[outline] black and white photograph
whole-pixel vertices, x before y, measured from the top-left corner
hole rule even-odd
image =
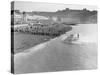
[[[51,3],[41,2],[21,1],[12,1],[11,4],[11,73],[16,74],[38,73],[49,72],[68,71],[87,70],[93,70],[98,68],[98,42],[98,19],[97,21],[98,13],[97,6],[91,5],[85,5],[71,4]]]

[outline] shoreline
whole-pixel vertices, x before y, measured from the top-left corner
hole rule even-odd
[[[14,41],[16,41],[14,42],[15,43],[15,48],[18,47],[17,45],[17,42],[18,42],[19,48],[17,48],[18,54],[20,51],[23,52],[25,50],[29,49],[30,48],[34,47],[40,44],[44,43],[51,40],[51,39],[57,38],[57,37],[60,37],[61,35],[65,34],[66,32],[60,35],[60,36],[48,36],[48,35],[34,35],[35,34],[21,33],[21,32],[12,32],[14,35],[13,36],[14,36]],[[23,44],[25,41],[28,41],[26,42],[26,45]],[[27,46],[27,43],[29,42],[29,46]],[[72,30],[72,26],[71,29],[69,31],[67,31],[68,32]],[[36,45],[33,44],[38,43]],[[40,43],[39,43],[39,40],[40,40]],[[16,51],[16,49],[13,50]],[[38,41],[36,42],[36,40]],[[21,47],[20,45],[22,45]],[[16,52],[14,54],[16,54]],[[37,39],[35,40],[35,39]],[[19,41],[19,40],[21,40]],[[27,47],[29,47],[27,48]],[[37,37],[37,38],[36,38]],[[17,40],[18,40],[18,41]],[[35,41],[34,41],[35,40]],[[33,41],[33,42],[32,41]],[[22,43],[22,44],[21,43]],[[20,45],[19,45],[20,44]],[[23,50],[23,51],[22,51]]]

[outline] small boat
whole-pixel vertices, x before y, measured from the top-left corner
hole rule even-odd
[[[73,34],[69,35],[65,40],[64,38],[63,42],[66,43],[70,44],[77,43],[79,39],[79,34]]]

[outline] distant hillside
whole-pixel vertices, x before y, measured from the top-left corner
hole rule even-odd
[[[52,18],[53,17],[57,17],[59,21],[64,22],[71,23],[97,23],[97,16],[96,18],[97,14],[97,11],[90,11],[85,9],[81,10],[70,10],[67,9],[63,10],[55,12],[32,12],[33,14],[38,15],[44,16]],[[90,21],[90,20],[91,20],[92,21]],[[88,22],[88,21],[89,21],[89,22]]]
[[[91,16],[90,16],[88,20],[89,23],[97,23],[97,15],[96,14]]]
[[[93,23],[97,23],[97,11],[96,10],[92,11],[86,10],[88,9],[78,10],[74,10],[66,8],[67,9],[57,11],[55,12],[34,12],[36,11],[30,12],[24,12],[26,11],[22,12],[21,12],[17,10],[11,11],[12,13],[12,18],[14,14],[15,19],[14,17],[14,22],[19,23],[17,24],[22,23],[30,23],[36,21],[42,22],[43,24],[47,23],[45,24],[50,24],[48,25],[55,23],[56,22],[60,23],[58,22],[62,23],[71,24],[80,24]],[[12,23],[13,25],[13,21],[12,19]],[[13,13],[14,11],[15,13],[16,14]],[[16,16],[17,14],[17,18]]]

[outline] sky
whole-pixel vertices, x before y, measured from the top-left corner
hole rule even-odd
[[[62,10],[66,8],[75,9],[79,9],[80,10],[84,8],[88,8],[87,9],[92,11],[93,10],[97,10],[97,7],[96,6],[92,6],[88,5],[90,6],[86,5],[78,5],[64,4],[60,4],[56,3],[58,4],[54,3],[50,3],[38,2],[31,2],[19,1],[15,1],[14,8],[15,10],[26,11],[41,11],[50,12],[54,12],[58,10]]]

